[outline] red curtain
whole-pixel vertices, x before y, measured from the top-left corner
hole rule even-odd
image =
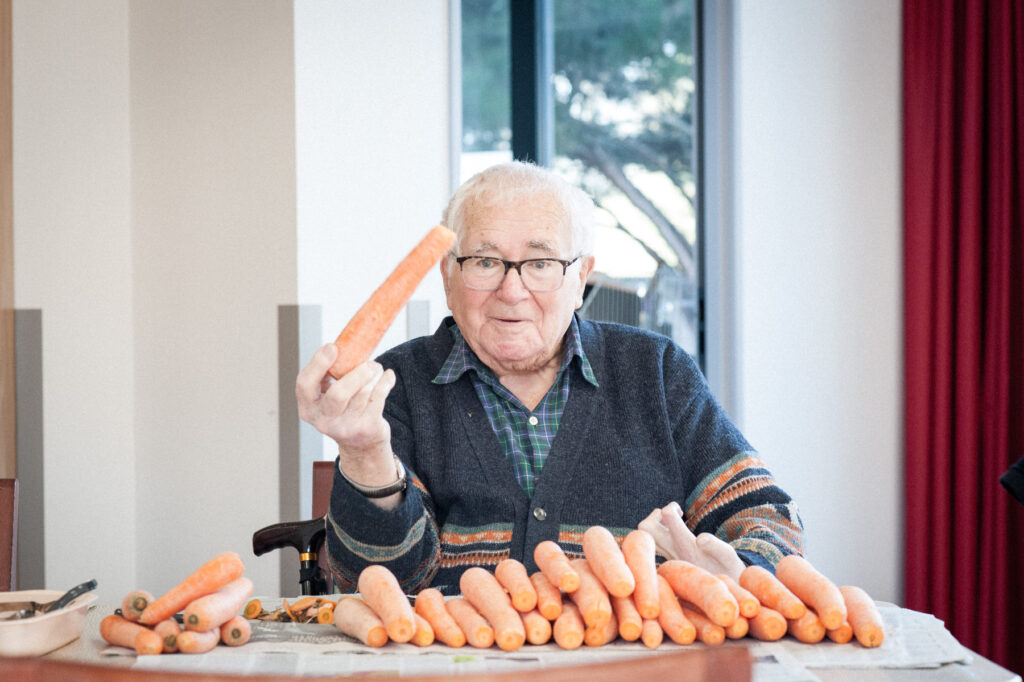
[[[1017,672],[1024,672],[1024,507],[1001,488],[998,479],[1024,452],[1024,276],[1022,161],[1024,140],[1024,4],[1018,0],[905,0],[903,7],[904,205],[906,440],[906,531],[905,586],[907,607],[937,615],[964,645]]]

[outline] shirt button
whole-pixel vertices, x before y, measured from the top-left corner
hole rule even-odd
[[[533,515],[536,520],[540,521],[544,521],[547,516],[546,511],[540,507],[536,507],[533,511]]]
[[[534,416],[530,416],[528,420],[529,424],[535,426],[539,423],[538,417]]]

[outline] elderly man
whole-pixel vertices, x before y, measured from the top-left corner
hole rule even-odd
[[[581,555],[581,533],[591,525],[603,525],[620,538],[638,525],[652,532],[665,556],[684,558],[716,571],[737,575],[746,563],[773,566],[782,555],[801,551],[802,527],[794,504],[720,408],[690,356],[669,339],[628,326],[582,320],[575,315],[595,260],[592,255],[593,205],[589,197],[545,169],[513,161],[482,171],[457,190],[445,211],[444,222],[458,235],[454,248],[439,264],[451,314],[433,335],[406,342],[332,383],[326,374],[337,352],[332,343],[322,348],[298,376],[296,390],[301,416],[338,443],[339,457],[327,521],[329,566],[341,588],[352,588],[361,569],[372,562],[389,566],[409,593],[430,586],[455,594],[462,571],[471,564],[490,568],[511,555],[533,569],[532,549],[543,540],[556,540],[568,554]]]

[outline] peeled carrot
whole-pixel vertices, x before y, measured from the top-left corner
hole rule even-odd
[[[168,618],[153,627],[153,631],[161,637],[163,646],[162,649],[164,653],[173,653],[178,650],[176,638],[182,630],[181,626],[175,618]]]
[[[557,587],[553,585],[542,572],[538,571],[530,575],[530,579],[537,595],[537,608],[544,617],[550,621],[554,621],[560,614],[562,609],[562,598],[561,593]]]
[[[357,582],[358,590],[363,600],[380,618],[385,625],[389,638],[397,642],[409,642],[415,633],[415,613],[394,574],[384,566],[377,564],[367,566],[361,571]]]
[[[453,648],[458,648],[466,645],[466,637],[455,620],[445,607],[445,601],[441,592],[435,588],[428,588],[421,591],[416,598],[414,608],[415,612],[426,619],[431,625],[437,640]]]
[[[744,588],[732,577],[726,574],[716,574],[717,578],[722,581],[733,595],[736,600],[739,607],[739,614],[745,618],[749,618],[755,615],[760,607],[760,603],[757,598],[749,591]]]
[[[750,627],[748,618],[741,615],[736,617],[736,619],[732,625],[724,629],[726,637],[730,639],[741,639],[747,635]]]
[[[428,620],[419,614],[415,614],[416,628],[413,638],[410,640],[414,645],[422,647],[430,646],[435,640],[435,634],[433,629]]]
[[[592,647],[601,646],[615,640],[618,635],[618,625],[614,613],[609,621],[603,625],[598,627],[589,627],[584,630],[584,643],[588,646]]]
[[[225,552],[214,557],[198,568],[184,580],[159,598],[149,604],[140,615],[139,622],[146,625],[153,625],[172,616],[187,606],[193,600],[216,591],[225,585],[240,577],[244,571],[244,566],[239,556],[233,552]]]
[[[494,574],[499,583],[509,592],[514,608],[521,613],[529,612],[537,606],[537,594],[524,565],[517,560],[509,558],[502,561],[496,566]]]
[[[675,593],[665,577],[659,574],[658,578],[659,590],[659,611],[658,622],[665,634],[669,636],[674,642],[685,645],[692,643],[696,637],[696,629],[692,622],[687,619]]]
[[[580,576],[580,587],[569,595],[580,611],[586,627],[603,627],[612,616],[612,609],[609,596],[604,586],[591,569],[589,562],[585,559],[575,559],[569,562],[574,571]]]
[[[399,264],[359,309],[340,333],[335,342],[339,351],[338,356],[329,371],[334,378],[338,379],[369,358],[400,310],[412,295],[422,279],[452,245],[456,235],[444,225],[436,225],[428,233]]]
[[[510,599],[495,576],[482,567],[474,566],[465,570],[461,575],[459,585],[462,594],[490,624],[494,631],[495,641],[502,650],[511,651],[519,648],[525,643],[526,635],[522,619],[513,606]]]
[[[782,638],[786,634],[788,627],[787,621],[783,615],[777,611],[762,604],[757,614],[749,620],[749,634],[760,641],[775,641]]]
[[[762,566],[749,565],[740,573],[739,584],[753,594],[763,607],[767,607],[779,612],[787,620],[800,618],[806,611],[806,607],[803,602],[786,587],[776,576]]]
[[[618,624],[618,634],[626,641],[636,641],[641,636],[643,624],[643,618],[637,609],[631,596],[619,597],[612,596],[610,599],[613,607],[614,618]]]
[[[187,605],[184,611],[184,624],[186,629],[192,630],[207,631],[218,627],[239,613],[246,601],[253,591],[253,582],[243,575],[214,592],[194,600]]]
[[[387,630],[383,622],[373,609],[360,598],[355,596],[340,600],[334,610],[334,624],[341,632],[358,640],[371,647],[383,647],[388,641],[388,635]]]
[[[683,599],[696,605],[712,622],[723,627],[730,626],[739,613],[738,603],[726,585],[712,574],[703,568],[682,560],[670,560],[663,563],[658,569],[658,574],[665,577],[677,595]]]
[[[663,630],[657,619],[644,619],[641,635],[641,640],[646,647],[653,649],[659,647],[663,640]]]
[[[562,612],[553,624],[553,638],[558,646],[563,649],[570,650],[578,648],[583,644],[585,632],[584,620],[577,606],[572,601],[566,601],[563,605]]]
[[[846,606],[837,586],[802,556],[792,554],[782,558],[776,566],[776,577],[802,601],[815,611],[826,629],[838,628],[846,618]]]
[[[177,636],[176,640],[179,652],[186,654],[199,654],[208,652],[212,650],[216,647],[220,640],[221,633],[219,627],[208,631],[204,631],[184,630]]]
[[[475,648],[489,648],[494,642],[494,629],[469,601],[461,597],[456,597],[446,601],[445,606],[464,634],[469,645]]]
[[[141,614],[148,605],[154,598],[152,594],[144,590],[135,590],[126,595],[122,601],[121,610],[121,615],[127,620],[134,622],[138,621]]]
[[[162,638],[152,630],[115,614],[111,614],[105,617],[100,624],[100,635],[107,643],[134,649],[138,655],[147,655],[160,654],[162,650]]]
[[[539,543],[534,550],[534,559],[537,566],[552,585],[567,593],[571,593],[578,589],[580,582],[579,576],[571,566],[568,558],[558,544],[548,539]]]
[[[882,644],[884,639],[884,626],[882,618],[873,599],[861,588],[854,586],[844,586],[839,588],[847,608],[847,618],[859,643],[866,647],[876,647]]]
[[[635,580],[633,599],[639,614],[645,619],[656,619],[658,614],[658,598],[656,554],[656,545],[652,536],[645,531],[637,529],[627,534],[622,543],[622,551],[626,562]]]
[[[584,532],[582,542],[583,551],[588,564],[610,595],[625,597],[631,595],[635,586],[635,579],[613,534],[604,526],[591,526]]]
[[[819,642],[824,639],[826,630],[817,613],[809,609],[798,619],[788,620],[787,629],[788,633],[799,641],[812,644]]]
[[[248,642],[251,636],[251,625],[242,615],[236,615],[219,626],[220,641],[229,646],[240,646]]]
[[[844,621],[839,628],[826,630],[826,635],[830,640],[839,644],[845,644],[851,641],[854,635],[853,629],[848,621]]]
[[[526,634],[526,641],[534,645],[539,645],[547,643],[551,639],[552,633],[552,623],[540,613],[537,609],[533,610],[520,614]]]
[[[697,638],[702,642],[710,646],[717,646],[724,642],[726,635],[723,627],[712,622],[708,617],[693,606],[682,605],[683,613],[695,626],[697,633]]]

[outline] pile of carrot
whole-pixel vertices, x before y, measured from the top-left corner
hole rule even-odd
[[[531,575],[517,559],[502,560],[493,573],[477,566],[465,570],[460,579],[461,596],[446,600],[437,589],[429,588],[417,594],[413,605],[393,574],[385,567],[371,564],[358,577],[358,596],[343,597],[335,609],[335,625],[346,634],[376,648],[392,641],[428,646],[436,640],[451,647],[498,647],[507,651],[552,641],[563,649],[602,645],[620,638],[656,648],[667,638],[682,645],[699,641],[712,646],[749,636],[762,641],[778,640],[788,635],[804,643],[857,641],[865,647],[878,647],[884,639],[883,623],[874,601],[860,587],[837,587],[801,556],[787,556],[778,563],[775,574],[758,566],[748,566],[737,581],[725,575],[715,575],[691,563],[673,559],[657,565],[654,540],[646,531],[633,530],[620,543],[608,529],[594,525],[583,534],[583,558],[569,558],[555,542],[545,541],[535,547],[534,558],[539,570]]]
[[[185,653],[203,653],[222,643],[231,646],[238,646],[247,642],[251,635],[251,624],[240,612],[253,589],[253,583],[245,576],[243,563],[235,552],[226,552],[212,558],[159,598],[144,590],[135,590],[124,597],[120,614],[111,614],[101,621],[100,634],[109,643],[134,649],[140,655],[180,652]]]

